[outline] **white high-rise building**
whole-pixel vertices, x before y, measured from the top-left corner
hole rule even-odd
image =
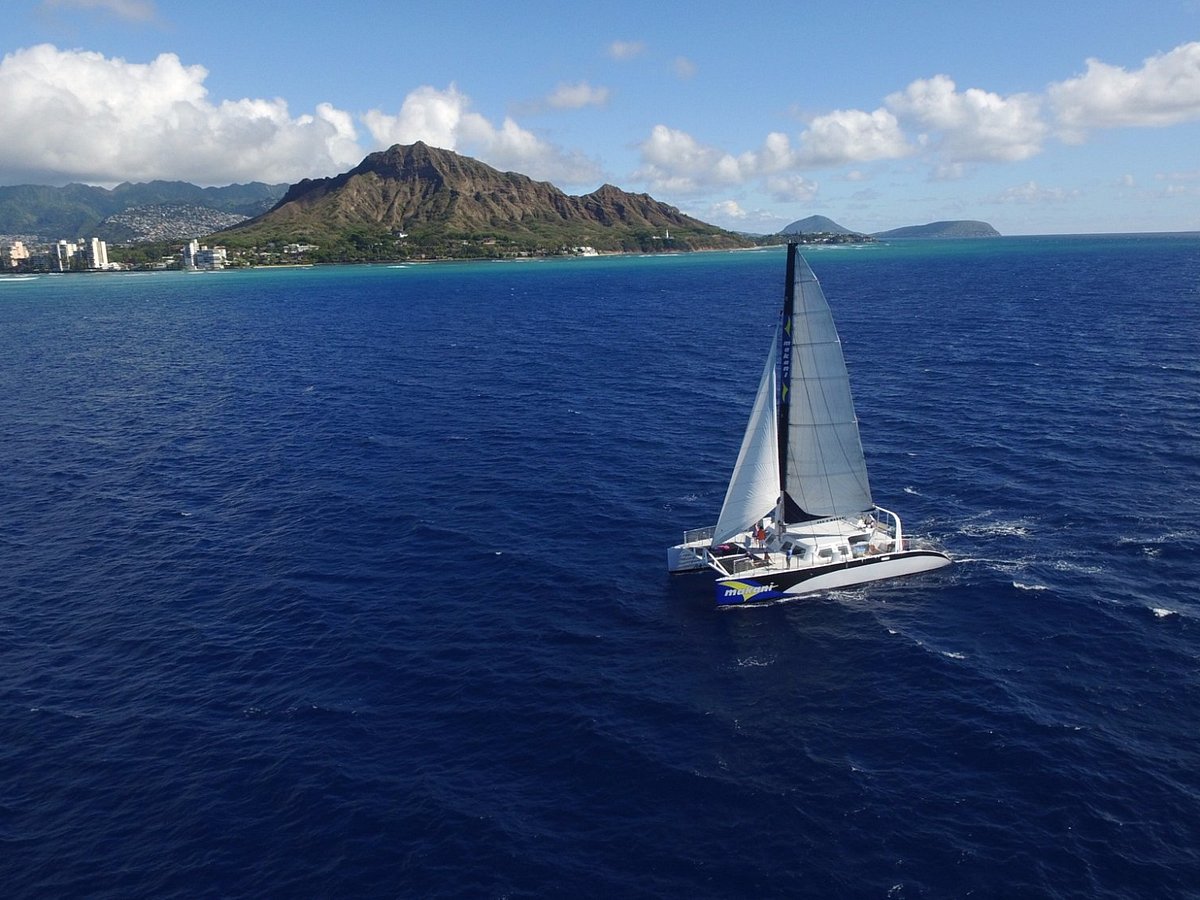
[[[109,268],[106,242],[97,238],[91,238],[87,245],[88,261],[89,268],[103,270]]]
[[[52,271],[61,272],[67,272],[71,270],[73,261],[79,249],[77,244],[61,239],[50,248],[50,261]]]

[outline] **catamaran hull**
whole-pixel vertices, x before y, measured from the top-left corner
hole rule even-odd
[[[706,570],[708,566],[700,552],[702,547],[707,545],[698,543],[694,545],[678,545],[667,548],[667,564],[668,572],[672,574],[679,574]]]
[[[951,559],[941,552],[930,550],[907,550],[886,555],[794,570],[777,570],[762,573],[752,578],[723,578],[716,581],[716,600],[718,605],[728,605],[761,602],[808,593],[850,587],[869,582],[928,572],[948,565]]]

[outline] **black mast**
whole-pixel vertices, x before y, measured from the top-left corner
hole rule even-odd
[[[787,247],[785,294],[782,315],[780,389],[777,421],[780,495],[777,517],[786,522],[789,506],[794,506],[787,494],[787,471],[792,353],[792,331],[795,296],[795,262],[797,250],[797,242],[789,241]]]

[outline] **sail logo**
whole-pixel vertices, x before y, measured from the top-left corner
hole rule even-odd
[[[791,379],[792,349],[792,322],[789,316],[784,323],[781,352],[780,370],[782,390],[782,396],[786,402],[786,399]]]
[[[752,582],[726,582],[718,583],[717,602],[723,604],[746,602],[755,599],[768,599],[778,595],[773,584],[763,585]]]

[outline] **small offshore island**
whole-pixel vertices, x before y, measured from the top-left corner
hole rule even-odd
[[[468,259],[495,259],[736,249],[795,241],[812,244],[846,244],[907,237],[979,237],[999,234],[983,222],[940,222],[869,235],[849,230],[820,215],[798,220],[776,235],[752,235],[725,230],[689,216],[645,194],[632,194],[607,183],[590,194],[574,196],[515,172],[501,172],[477,160],[418,142],[369,154],[356,168],[335,177],[303,180],[292,186],[255,184],[203,189],[183,183],[122,184],[112,191],[84,186],[0,188],[0,272],[89,271],[104,269],[230,268],[234,267]],[[37,233],[51,228],[96,236],[36,247]],[[65,208],[79,211],[73,221],[46,214]],[[86,209],[117,208],[88,220]],[[97,241],[114,244],[106,254],[97,251]],[[5,240],[6,231],[26,232]]]
[[[1000,236],[1000,232],[986,222],[971,220],[958,220],[940,221],[921,225],[907,226],[882,232],[867,234],[852,231],[823,216],[815,215],[789,224],[781,233],[801,243],[841,244],[846,243],[869,243],[882,240],[903,239],[942,239],[996,237]]]

